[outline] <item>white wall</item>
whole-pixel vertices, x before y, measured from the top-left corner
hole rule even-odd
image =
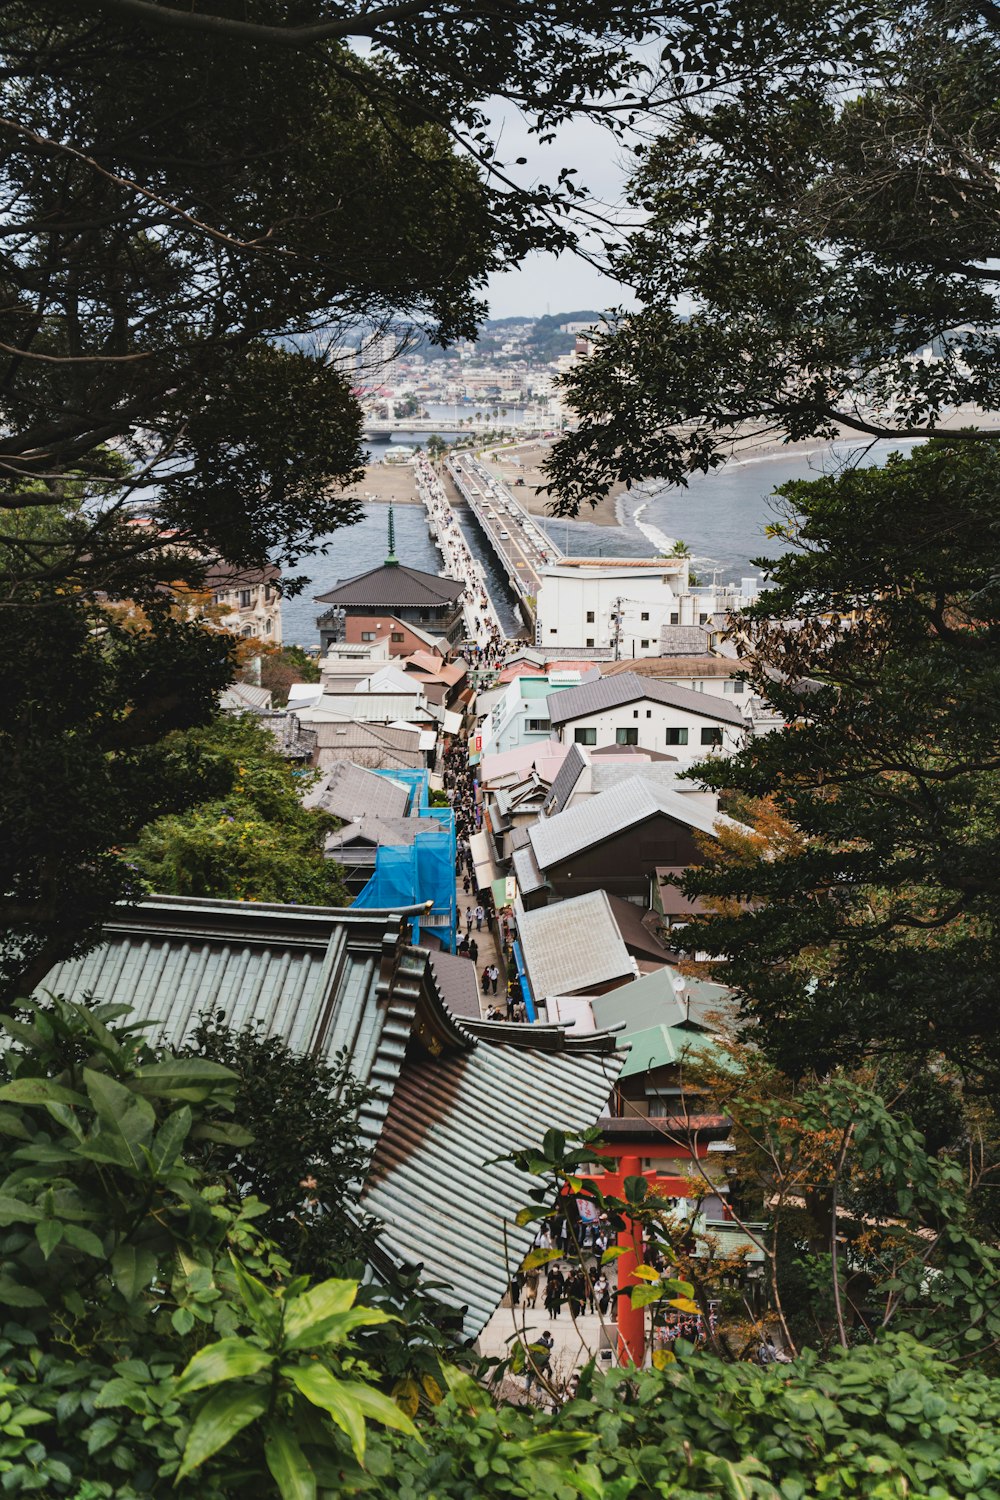
[[[614,610],[622,614],[619,648],[620,658],[658,655],[660,630],[678,610],[677,591],[683,591],[686,580],[675,571],[610,568],[595,575],[592,571],[554,567],[543,569],[536,603],[537,613],[536,644],[545,647],[613,647],[615,639]]]
[[[740,748],[744,739],[744,731],[741,727],[647,700],[636,702],[582,717],[560,727],[557,735],[564,743],[574,743],[577,730],[594,729],[596,748],[616,743],[616,730],[621,729],[635,729],[638,735],[637,743],[640,748],[659,751],[675,756],[679,761],[701,759],[711,752],[712,746],[702,744],[702,730],[721,729],[723,737],[721,751],[728,754]],[[667,743],[667,728],[687,731],[687,744]]]

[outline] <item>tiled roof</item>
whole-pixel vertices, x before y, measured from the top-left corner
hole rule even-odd
[[[303,799],[303,805],[308,809],[320,809],[346,821],[366,816],[389,818],[405,818],[411,792],[406,786],[345,760],[335,764],[316,785],[311,788]]]
[[[554,726],[643,699],[656,702],[719,721],[741,726],[746,722],[740,710],[719,696],[680,687],[672,683],[654,679],[642,679],[634,671],[615,675],[605,675],[594,681],[560,691],[547,699],[550,720]]]
[[[333,590],[315,598],[317,603],[329,605],[376,606],[383,608],[404,607],[424,607],[437,609],[457,604],[465,586],[459,581],[402,566],[383,566],[340,582]]]
[[[639,774],[606,791],[586,799],[562,812],[532,826],[529,830],[532,849],[539,869],[544,871],[582,849],[591,847],[658,814],[662,814],[702,833],[713,834],[718,822],[731,823],[681,794],[645,782]]]
[[[522,894],[534,892],[544,887],[545,881],[530,845],[530,830],[525,830],[529,836],[529,840],[523,847],[515,849],[512,855],[511,862],[519,890]]]
[[[478,1022],[482,1015],[480,1003],[480,984],[475,963],[470,959],[432,948],[429,952],[429,959],[442,997],[451,1012],[464,1020],[470,1018]]]
[[[602,667],[602,674],[608,676],[631,672],[643,678],[694,679],[734,677],[740,666],[739,661],[713,654],[699,654],[692,656],[668,656],[644,657],[609,663]]]
[[[230,712],[250,712],[258,714],[270,711],[272,704],[272,690],[251,683],[235,682],[222,691],[219,697],[219,705],[222,710]]]
[[[566,757],[550,789],[550,796],[546,806],[546,813],[550,816],[563,810],[571,797],[583,772],[588,764],[587,758],[580,746],[574,743],[569,746]]]
[[[537,1226],[516,1226],[512,1207],[525,1201],[525,1177],[511,1162],[497,1159],[537,1143],[547,1127],[575,1133],[606,1109],[624,1054],[535,1044],[535,1026],[521,1025],[524,1046],[503,1045],[500,1040],[512,1027],[475,1028],[482,1043],[472,1051],[435,1062],[408,1064],[396,1086],[363,1201],[364,1207],[385,1225],[382,1237],[396,1256],[425,1270],[452,1289],[447,1297],[467,1309],[463,1331],[470,1338],[482,1329],[503,1295],[510,1273],[530,1247]]]
[[[674,657],[697,656],[706,653],[710,636],[703,627],[695,625],[666,624],[661,626],[659,644],[661,655]]]
[[[419,750],[420,731],[416,728],[402,730],[379,724],[354,721],[321,721],[311,727],[316,737],[316,760],[322,770],[336,761],[347,759],[363,765],[367,762],[374,769],[419,769],[425,765],[424,754]]]
[[[607,895],[603,890],[598,890],[533,911],[519,911],[517,917],[518,933],[529,979],[536,999],[543,1001],[548,994],[574,994],[612,980],[630,978],[635,971],[612,912]]]
[[[657,913],[644,914],[643,909],[634,903],[610,894],[608,898],[614,920],[624,943],[633,956],[646,960],[666,963],[671,956],[668,950],[643,919],[645,915],[658,920]]]
[[[328,835],[325,844],[325,851],[328,857],[338,858],[338,850],[349,849],[352,844],[361,842],[390,847],[411,846],[418,834],[439,832],[442,825],[438,820],[430,818],[365,816]],[[349,857],[354,858],[352,849]]]
[[[431,1279],[448,1284],[447,1298],[466,1312],[464,1334],[475,1338],[499,1302],[509,1277],[507,1249],[516,1262],[528,1248],[535,1230],[512,1222],[524,1196],[523,1174],[495,1158],[532,1144],[547,1126],[575,1133],[591,1125],[608,1102],[622,1059],[607,1036],[597,1036],[588,1050],[552,1042],[550,1028],[521,1026],[518,1047],[497,1044],[492,1035],[473,1035],[447,1009],[426,952],[404,945],[401,918],[385,912],[159,898],[119,913],[107,924],[102,945],[89,955],[59,966],[46,977],[43,988],[132,1005],[137,1018],[158,1022],[168,1043],[181,1043],[201,1014],[221,1009],[237,1027],[255,1021],[298,1051],[329,1057],[345,1049],[354,1075],[376,1091],[361,1110],[360,1131],[374,1149],[364,1204],[384,1225],[372,1263],[404,1259],[424,1266]]]

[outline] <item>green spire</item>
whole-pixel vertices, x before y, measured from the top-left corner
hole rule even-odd
[[[398,560],[395,554],[395,540],[393,507],[390,502],[388,516],[388,540],[389,550],[388,555],[385,560],[385,566],[392,567],[398,566]]]

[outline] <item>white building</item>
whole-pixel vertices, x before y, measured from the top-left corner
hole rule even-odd
[[[217,620],[221,627],[245,638],[256,638],[269,645],[279,647],[282,643],[282,624],[280,595],[276,586],[280,574],[276,567],[270,566],[261,570],[237,570],[225,564],[217,564],[206,574],[204,588],[212,594],[214,604],[222,611]]]
[[[660,654],[660,629],[668,624],[697,624],[699,620],[682,620],[682,601],[688,594],[688,558],[667,557],[655,559],[564,558],[541,569],[536,605],[536,644],[547,649],[554,647],[615,647],[619,659]]]
[[[488,711],[475,736],[482,754],[504,753],[528,744],[546,741],[552,738],[552,726],[549,716],[549,706],[556,696],[578,685],[581,681],[581,674],[578,670],[524,675],[516,677],[504,687],[495,689],[488,695],[481,695],[480,702],[487,705]]]
[[[749,722],[738,703],[710,693],[692,691],[673,684],[625,672],[587,682],[548,698],[548,716],[554,734],[560,741],[595,748],[611,745],[628,746],[669,754],[681,761],[694,761],[714,751],[731,755],[744,744]]]

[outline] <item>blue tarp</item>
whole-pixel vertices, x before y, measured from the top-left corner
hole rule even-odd
[[[537,1018],[537,1011],[527,974],[523,954],[519,940],[515,939],[513,943],[513,950],[528,1021],[533,1023]]]
[[[455,867],[457,853],[454,814],[450,808],[424,808],[419,812],[423,818],[432,818],[441,825],[439,831],[418,833],[410,845],[377,847],[375,873],[352,903],[363,908],[397,908],[431,901],[431,909],[424,918],[412,918],[413,942],[419,941],[421,923],[438,937],[449,951],[455,950],[457,915]]]

